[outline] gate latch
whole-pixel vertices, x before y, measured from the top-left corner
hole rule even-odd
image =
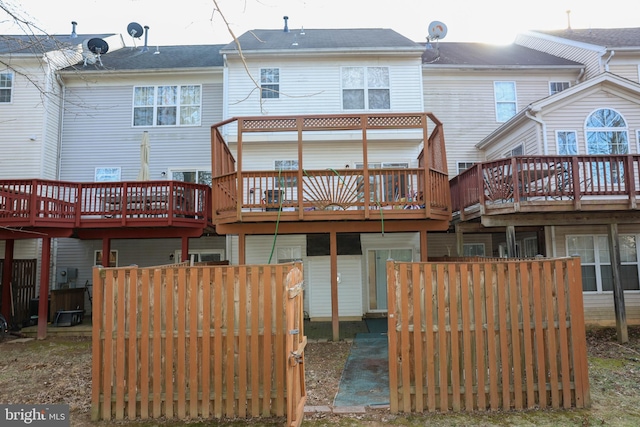
[[[292,351],[290,355],[290,364],[291,366],[295,366],[303,363],[303,355],[294,351]]]

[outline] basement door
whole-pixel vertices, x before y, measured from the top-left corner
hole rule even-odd
[[[387,312],[387,275],[386,264],[387,260],[391,259],[402,262],[409,262],[413,261],[413,253],[412,249],[377,249],[368,251],[368,257],[369,305],[368,312]]]

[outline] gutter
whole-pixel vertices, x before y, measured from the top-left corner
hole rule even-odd
[[[545,156],[549,154],[547,134],[546,123],[542,120],[536,117],[532,114],[531,114],[533,110],[530,106],[525,112],[525,116],[530,119],[534,121],[540,125],[542,130],[542,146],[543,144],[542,151]]]

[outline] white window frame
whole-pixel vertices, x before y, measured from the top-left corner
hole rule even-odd
[[[298,159],[279,159],[274,161],[274,170],[279,171],[298,171]],[[279,187],[289,188],[297,186],[297,178],[289,178],[282,180],[278,179],[276,182],[276,187],[281,188]]]
[[[387,66],[343,66],[341,69],[341,103],[343,111],[361,111],[365,110],[382,111],[387,111],[391,110],[391,69]],[[386,91],[388,95],[389,103],[388,107],[378,108],[371,108],[369,100],[370,91],[375,91],[373,90]],[[345,105],[345,99],[344,94],[346,90],[357,91],[355,90],[362,91],[363,95],[363,108],[347,108]],[[363,73],[363,81],[361,85],[346,88],[345,73],[347,69],[361,69]],[[369,77],[369,71],[375,68],[386,69],[387,79],[387,86],[372,86]]]
[[[193,262],[202,262],[203,254],[204,256],[211,255],[218,255],[221,261],[225,261],[225,249],[189,249],[189,255],[197,255]],[[178,263],[182,262],[182,252],[180,248],[174,252],[174,262]],[[183,261],[186,262],[190,262],[190,259]]]
[[[496,121],[500,123],[506,122],[510,119],[517,114],[517,90],[515,81],[494,81],[494,95],[495,107]],[[502,90],[499,90],[499,86],[509,84],[513,89],[513,99],[501,99],[500,93],[502,93]],[[500,105],[513,105],[513,113],[508,117],[501,115]]]
[[[457,173],[458,175],[468,169],[469,169],[474,166],[476,162],[472,162],[458,161],[457,164]],[[463,165],[462,169],[461,170],[461,165]]]
[[[121,179],[121,167],[96,167],[94,173],[94,182],[119,182]]]
[[[525,155],[525,149],[524,144],[520,144],[515,147],[504,153],[503,157],[506,158]]]
[[[530,258],[539,255],[537,237],[528,237],[523,239],[522,246],[523,253],[522,255],[526,258]]]
[[[608,236],[603,234],[573,234],[565,236],[566,253],[571,256],[580,254],[569,248],[569,240],[573,238],[591,238],[593,242],[594,258],[593,262],[581,258],[580,262],[582,267],[589,266],[593,266],[596,280],[596,291],[585,291],[583,287],[583,292],[589,294],[608,294],[614,292],[611,290],[603,290],[602,266],[611,266],[611,261],[608,242]],[[635,261],[625,260],[624,250],[624,246],[620,244],[621,256],[621,266],[636,265],[637,274],[640,278],[640,250],[637,249],[640,241],[640,234],[620,234],[619,237],[628,236],[633,236],[636,246],[636,257]],[[624,292],[629,292],[640,293],[640,289],[625,289]],[[601,260],[601,256],[606,254],[609,259],[605,261]]]
[[[13,84],[15,80],[15,76],[13,72],[9,71],[1,71],[0,76],[0,92],[8,91],[9,95],[9,101],[1,101],[0,99],[0,104],[11,104],[13,100]],[[3,84],[8,81],[8,85],[4,86],[1,86]],[[5,75],[9,77],[8,79],[5,79]]]
[[[93,262],[94,266],[102,265],[104,268],[105,266],[102,263],[102,250],[94,250],[94,255]],[[115,265],[111,265],[105,267],[118,267],[118,250],[110,250],[110,258],[115,258]],[[100,256],[100,260],[98,259]]]
[[[277,246],[275,249],[276,258],[275,263],[285,263],[298,261],[302,260],[302,246]]]
[[[132,119],[131,126],[136,128],[145,127],[159,127],[163,128],[170,127],[178,127],[201,126],[202,118],[202,86],[198,84],[185,84],[177,85],[174,84],[170,85],[142,85],[133,87],[132,102]],[[176,109],[175,124],[158,124],[158,111],[164,107]],[[175,102],[160,104],[158,94],[159,88],[172,88],[176,87],[176,97]],[[136,110],[141,108],[152,108],[152,124],[136,124]],[[143,88],[153,89],[152,103],[146,104],[136,105],[136,91]],[[182,91],[186,88],[195,87],[199,88],[198,103],[182,103]],[[198,112],[197,120],[183,124],[182,117],[182,112],[187,109],[192,109]]]
[[[549,94],[552,95],[556,93],[558,93],[571,87],[571,85],[570,81],[550,81],[549,84]],[[560,90],[557,86],[561,86]]]
[[[260,91],[260,95],[261,99],[280,99],[280,69],[277,67],[264,67],[259,69],[259,78],[261,90]]]
[[[622,113],[617,110],[613,108],[605,107],[595,109],[588,114],[585,120],[584,128],[585,132],[585,143],[587,154],[617,154],[615,153],[594,153],[590,150],[589,139],[589,133],[612,132],[618,132],[626,134],[627,146],[627,152],[626,154],[630,153],[630,145],[628,127],[628,122]],[[594,114],[601,110],[610,110],[614,112],[620,116],[625,123],[625,127],[589,127],[588,124],[589,118]]]
[[[558,130],[555,132],[556,136],[556,147],[558,155],[575,155],[579,154],[578,147],[577,135],[577,131],[573,130]],[[562,152],[563,150],[561,144],[561,134],[565,134],[565,137],[572,134],[574,139],[575,146],[574,147],[575,153]],[[566,142],[566,137],[565,140]]]
[[[191,183],[191,181],[186,181],[179,179],[174,174],[195,173],[196,175],[196,179],[195,184],[202,184],[211,186],[211,182],[207,182],[206,180],[202,180],[202,174],[206,174],[210,181],[212,178],[212,174],[211,170],[204,168],[170,168],[169,171],[169,175],[171,178],[171,180]]]
[[[463,256],[486,256],[486,248],[484,243],[464,243],[463,246]],[[475,252],[479,252],[480,253],[475,253]]]

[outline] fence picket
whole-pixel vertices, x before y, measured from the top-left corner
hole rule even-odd
[[[137,321],[138,316],[137,293],[137,283],[131,283],[131,279],[127,282],[128,288],[128,298],[129,302],[128,311],[128,358],[127,362],[128,370],[128,379],[133,378],[137,378],[138,370],[137,358],[138,352]],[[129,419],[135,418],[137,413],[137,386],[144,384],[142,377],[139,385],[137,381],[127,381],[128,389],[127,414]],[[144,287],[146,283],[143,276],[141,279],[142,286]]]

